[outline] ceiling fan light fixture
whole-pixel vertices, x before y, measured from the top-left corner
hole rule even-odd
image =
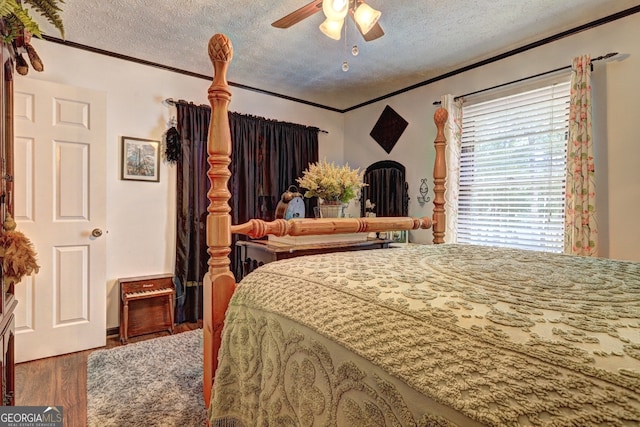
[[[349,6],[349,0],[323,0],[322,7],[324,13],[327,19],[336,21],[341,20],[345,18],[348,12]]]
[[[381,12],[372,8],[368,5],[364,3],[360,3],[354,13],[354,18],[356,22],[360,28],[363,34],[368,33],[378,21],[381,15]]]
[[[320,30],[327,36],[335,40],[340,40],[341,36],[341,31],[345,20],[332,20],[328,18],[319,26]]]

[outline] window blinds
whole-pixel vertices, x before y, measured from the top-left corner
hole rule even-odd
[[[555,252],[563,252],[564,228],[564,208],[566,153],[568,129],[570,86],[569,81],[550,86],[490,101],[463,107],[463,118],[458,215],[458,242],[465,243],[521,248]]]

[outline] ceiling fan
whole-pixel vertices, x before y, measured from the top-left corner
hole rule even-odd
[[[320,26],[320,30],[327,36],[337,40],[340,40],[340,33],[347,13],[355,23],[358,30],[362,35],[365,41],[371,41],[383,36],[384,32],[378,22],[381,13],[373,9],[362,0],[314,0],[306,5],[279,19],[271,24],[273,27],[286,29],[322,10],[327,18]]]

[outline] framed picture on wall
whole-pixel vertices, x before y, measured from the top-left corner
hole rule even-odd
[[[160,155],[159,153],[160,145],[159,141],[124,136],[121,138],[122,144],[122,154],[121,179],[127,180],[159,182],[159,165]]]

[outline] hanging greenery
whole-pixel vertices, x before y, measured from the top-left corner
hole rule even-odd
[[[39,39],[42,35],[39,25],[29,14],[29,10],[23,7],[21,0],[0,0],[0,14],[3,24],[2,33],[5,43],[13,42],[18,37],[23,35],[24,29]],[[60,5],[65,2],[62,0],[23,0],[25,4],[38,13],[54,26],[64,39],[64,26],[60,14],[61,10]]]
[[[29,70],[28,63],[22,55],[26,53],[35,71],[43,71],[44,67],[40,58],[30,42],[32,35],[41,38],[42,33],[38,24],[29,14],[29,10],[37,12],[55,27],[64,39],[64,27],[60,15],[61,9],[59,5],[65,2],[62,0],[0,0],[0,37],[9,51],[17,72],[22,75],[26,75]],[[23,3],[29,5],[29,9],[23,7]]]

